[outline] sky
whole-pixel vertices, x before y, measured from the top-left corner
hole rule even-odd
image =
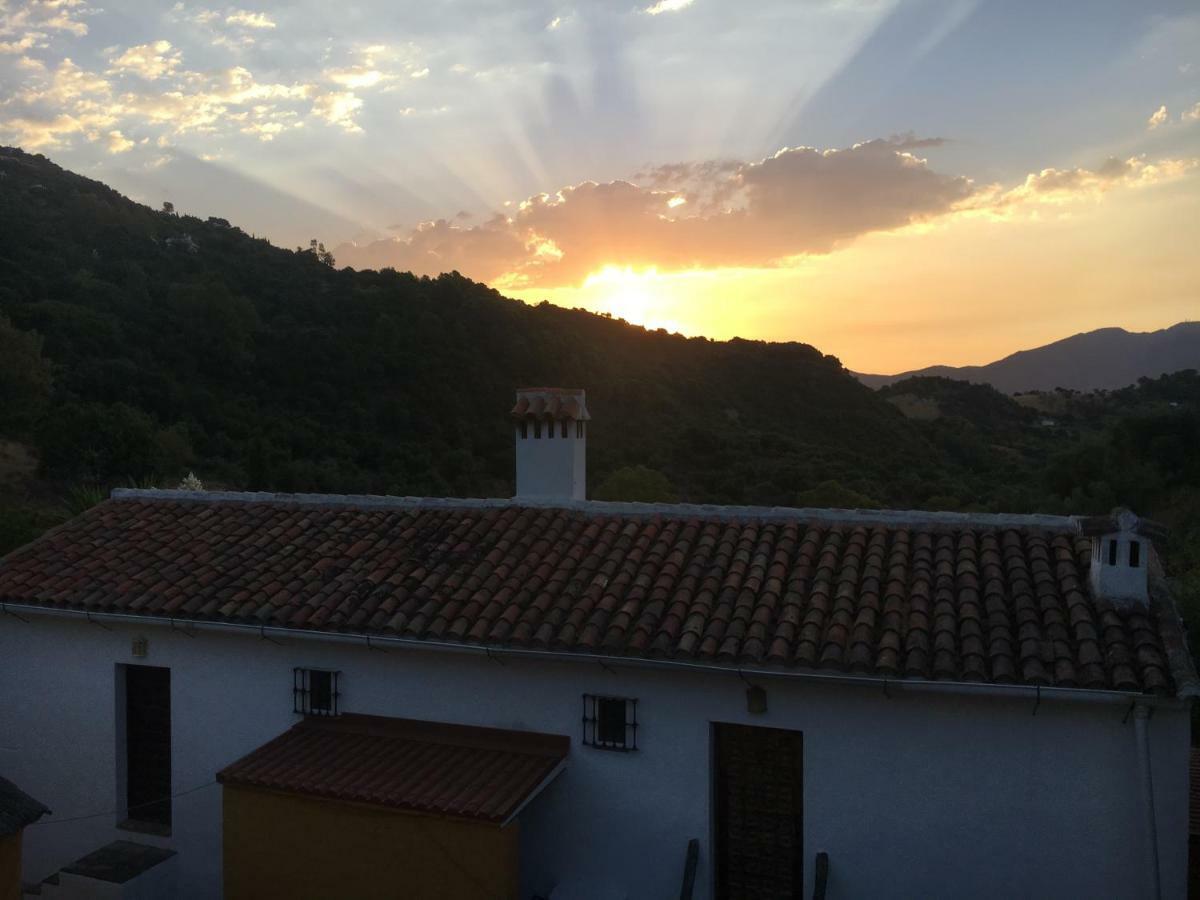
[[[1075,333],[1109,325],[1147,331],[1200,316],[1200,6],[1193,2],[966,0],[426,0],[422,2],[152,3],[147,0],[0,0],[0,142],[37,152],[151,205],[223,217],[286,248],[324,241],[342,266],[460,272],[521,300],[579,307],[690,335],[804,341],[860,371],[890,373],[925,365],[982,363]]]

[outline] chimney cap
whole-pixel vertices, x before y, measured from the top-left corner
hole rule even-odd
[[[585,390],[577,388],[526,387],[517,389],[517,401],[510,413],[513,419],[537,418],[542,419],[587,421],[591,419],[586,407]]]
[[[1166,526],[1158,522],[1140,517],[1127,508],[1117,507],[1107,516],[1086,516],[1077,518],[1082,535],[1096,537],[1119,532],[1131,532],[1153,540],[1165,539],[1169,531]]]

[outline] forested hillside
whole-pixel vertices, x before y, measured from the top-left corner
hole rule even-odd
[[[939,491],[944,475],[925,437],[900,412],[849,376],[837,361],[806,345],[687,339],[578,311],[519,303],[452,273],[432,280],[398,272],[337,270],[314,252],[278,249],[218,220],[205,221],[136,205],[101,184],[64,171],[43,158],[9,150],[0,153],[0,300],[6,346],[25,362],[6,377],[23,405],[0,421],[0,432],[32,442],[44,477],[70,484],[174,477],[193,468],[204,480],[233,487],[460,495],[503,495],[512,493],[512,440],[507,415],[517,385],[544,384],[586,387],[594,417],[588,454],[593,490],[621,467],[643,465],[663,473],[681,499],[801,503],[804,492],[827,481],[886,503],[914,502]]]
[[[589,437],[589,492],[595,497],[737,503],[1098,513],[1122,503],[1172,525],[1171,565],[1186,593],[1200,566],[1200,377],[1183,372],[1113,392],[1003,395],[988,387],[936,378],[913,378],[874,392],[860,384],[837,361],[808,345],[688,339],[580,311],[518,303],[453,273],[432,280],[396,272],[341,269],[317,248],[282,250],[221,220],[203,220],[137,205],[104,186],[17,150],[0,148],[0,553],[122,483],[174,485],[190,470],[210,487],[465,496],[506,496],[512,493],[512,438],[507,416],[516,386],[539,384],[586,387],[594,419]]]

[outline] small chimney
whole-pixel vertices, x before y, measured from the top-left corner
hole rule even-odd
[[[586,423],[590,418],[586,406],[584,389],[523,388],[517,390],[516,403],[511,412],[515,425],[516,463],[516,498],[523,499],[582,500],[586,498]]]
[[[1148,574],[1151,546],[1149,536],[1161,536],[1163,531],[1161,527],[1140,518],[1128,509],[1118,508],[1108,517],[1092,517],[1081,520],[1082,531],[1091,537],[1090,584],[1094,596],[1110,600],[1120,605],[1147,605],[1149,601]]]

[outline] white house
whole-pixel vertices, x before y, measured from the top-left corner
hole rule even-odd
[[[55,811],[24,833],[25,877],[57,876],[41,896],[332,897],[675,898],[743,898],[1064,898],[1183,898],[1187,863],[1189,705],[1198,684],[1153,548],[1154,527],[1126,514],[1096,518],[604,503],[581,500],[588,409],[582,391],[528,390],[514,408],[519,491],[510,501],[116,490],[109,500],[0,561],[0,768]]]

